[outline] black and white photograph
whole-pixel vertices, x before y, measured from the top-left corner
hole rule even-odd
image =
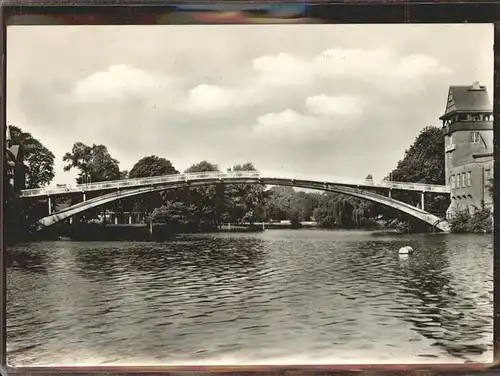
[[[71,366],[366,364],[492,363],[493,354],[493,24],[300,25],[222,25],[8,26],[7,31],[6,116],[4,232],[6,247],[7,364],[14,367]]]

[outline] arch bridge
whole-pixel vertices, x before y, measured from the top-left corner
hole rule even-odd
[[[416,183],[397,182],[384,180],[378,181],[363,179],[331,178],[327,181],[303,176],[292,177],[285,175],[281,176],[275,175],[269,176],[251,171],[240,171],[236,172],[214,172],[179,174],[136,179],[128,179],[77,185],[73,187],[66,186],[62,187],[24,190],[20,192],[20,198],[26,199],[35,198],[48,198],[48,215],[39,220],[39,229],[46,227],[93,208],[121,199],[165,190],[216,184],[256,184],[276,186],[288,186],[334,192],[367,200],[398,210],[427,223],[444,232],[450,232],[450,223],[424,210],[425,204],[424,193],[450,194],[450,187],[441,185],[432,185]],[[82,202],[53,213],[51,199],[56,196],[75,195],[82,194]],[[421,194],[421,201],[420,208],[391,198],[391,191],[413,191]],[[101,195],[87,200],[86,194],[90,192],[102,193]],[[377,193],[381,191],[387,192],[387,196]]]

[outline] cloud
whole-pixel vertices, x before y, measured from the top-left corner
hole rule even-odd
[[[206,84],[201,84],[188,91],[187,98],[183,106],[184,110],[196,115],[218,114],[225,112],[238,110],[246,107],[250,107],[260,103],[265,98],[264,93],[260,91],[260,87],[257,86],[253,87],[252,86],[240,88],[230,88]]]
[[[199,110],[208,112],[213,111],[229,109],[231,107],[235,106],[237,102],[236,97],[236,93],[232,90],[223,88],[213,85],[202,84],[190,90],[188,94],[188,110],[198,111]]]
[[[394,64],[393,57],[388,51],[380,50],[366,50],[338,48],[334,48],[325,50],[311,60],[311,68],[316,72],[318,76],[325,78],[333,78],[343,76],[349,76],[358,79],[364,79],[380,75],[386,72],[391,73],[388,69]]]
[[[402,58],[401,58],[393,68],[393,74],[402,78],[411,79],[414,77],[420,77],[424,75],[438,75],[451,73],[450,69],[440,64],[440,62],[435,58],[421,54],[413,54]]]
[[[413,54],[400,56],[389,48],[372,50],[337,47],[325,50],[312,58],[299,58],[283,53],[255,58],[252,62],[253,69],[259,73],[261,81],[265,84],[278,85],[300,85],[316,83],[322,80],[354,80],[367,83],[373,86],[379,86],[382,91],[389,90],[393,92],[415,92],[425,87],[418,84],[428,76],[433,76],[451,73],[450,69],[442,65],[436,58],[423,54]]]
[[[306,61],[302,61],[288,54],[280,53],[279,54],[263,56],[253,59],[252,66],[254,70],[260,73],[260,78],[264,84],[281,85],[300,85],[309,82],[313,77],[313,73],[308,65]]]
[[[320,122],[315,118],[301,114],[291,109],[287,109],[277,113],[269,113],[258,117],[253,131],[258,135],[268,137],[268,136],[282,138],[318,138],[323,131]]]
[[[363,100],[357,97],[344,95],[345,96],[338,96],[334,97],[323,94],[309,97],[306,100],[305,107],[313,114],[328,117],[357,117],[363,113],[364,104]]]
[[[158,75],[127,65],[123,64],[121,65],[112,65],[105,71],[100,71],[92,74],[77,82],[74,89],[74,100],[78,102],[97,102],[122,98],[131,95],[140,96],[149,95],[151,92],[164,90],[172,80],[162,75]]]

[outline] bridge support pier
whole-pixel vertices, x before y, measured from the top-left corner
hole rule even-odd
[[[421,209],[424,210],[425,210],[425,194],[423,191],[421,194]]]
[[[129,213],[128,218],[128,223],[131,224],[132,224],[132,213]]]
[[[114,222],[116,226],[118,223],[118,217],[115,213]]]
[[[388,196],[391,200],[392,198],[392,190],[389,190],[388,192]]]
[[[87,194],[83,193],[83,202],[87,201],[86,200],[86,195]]]
[[[52,213],[52,201],[50,196],[48,196],[48,214],[51,215]]]

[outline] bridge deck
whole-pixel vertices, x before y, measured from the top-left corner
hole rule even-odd
[[[434,185],[415,183],[399,182],[383,180],[379,181],[361,179],[341,178],[330,178],[326,180],[315,178],[311,176],[293,176],[287,175],[279,176],[275,175],[269,176],[263,175],[257,172],[245,172],[212,172],[168,175],[153,177],[134,179],[126,179],[114,181],[101,182],[86,184],[81,184],[71,187],[44,188],[24,190],[20,192],[20,198],[29,198],[71,194],[72,193],[99,191],[107,191],[121,189],[126,189],[194,181],[201,182],[199,181],[227,180],[236,183],[240,180],[243,182],[254,182],[259,181],[264,184],[273,185],[273,181],[281,181],[285,180],[289,181],[321,183],[340,186],[366,188],[374,188],[423,192],[446,193],[450,193],[450,187],[442,185]]]

